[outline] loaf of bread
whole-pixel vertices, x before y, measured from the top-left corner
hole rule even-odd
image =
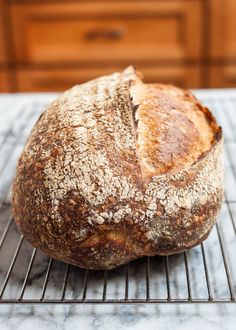
[[[202,105],[190,92],[172,86],[160,84],[144,84],[133,68],[129,67],[125,71],[102,77],[74,87],[66,92],[49,106],[40,117],[35,125],[19,159],[13,189],[13,211],[16,223],[20,231],[31,244],[54,258],[88,269],[110,269],[134,259],[144,256],[167,255],[180,252],[197,245],[206,239],[215,222],[221,205],[223,194],[223,174],[221,157],[223,141],[221,129],[208,109]]]

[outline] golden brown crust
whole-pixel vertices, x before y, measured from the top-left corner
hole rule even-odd
[[[206,238],[214,223],[220,208],[223,194],[223,176],[221,159],[222,147],[222,133],[211,113],[196,100],[190,93],[170,86],[158,85],[144,86],[131,68],[126,71],[97,79],[82,85],[76,86],[50,105],[37,122],[19,160],[13,190],[13,211],[17,225],[28,241],[53,257],[85,268],[96,269],[112,268],[143,255],[168,254],[179,252],[196,245]],[[149,95],[147,109],[142,95]],[[142,125],[150,128],[151,136],[146,129],[142,130]],[[173,114],[168,111],[175,107]]]
[[[209,150],[213,141],[213,131],[199,103],[192,94],[187,91],[181,90],[175,87],[158,84],[154,85],[146,85],[142,84],[137,88],[138,83],[132,88],[137,90],[135,100],[139,105],[136,113],[136,117],[138,121],[138,144],[137,148],[142,171],[144,174],[152,176],[167,173],[172,173],[190,165],[198,158],[198,156]],[[138,89],[142,89],[141,96],[137,95]]]

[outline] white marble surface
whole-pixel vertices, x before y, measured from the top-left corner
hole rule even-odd
[[[0,329],[78,329],[141,329],[145,328],[152,329],[235,329],[236,325],[236,303],[232,304],[175,304],[97,305],[31,305],[6,305],[0,304]],[[10,200],[10,188],[17,158],[34,122],[43,108],[51,99],[55,98],[55,94],[23,94],[9,95],[0,95],[0,200]],[[226,143],[225,164],[225,192],[228,203],[224,203],[218,222],[223,241],[226,247],[225,251],[232,281],[233,289],[236,290],[236,260],[235,256],[236,246],[235,234],[230,216],[231,213],[236,224],[236,91],[216,90],[218,91],[199,91],[195,93],[206,103],[213,104],[214,111],[224,130]],[[224,298],[229,297],[229,290],[216,229],[214,228],[209,238],[204,244],[209,271],[212,293],[215,298]],[[24,240],[4,293],[3,298],[7,299],[19,297],[25,274],[33,249]],[[188,258],[192,297],[198,299],[207,298],[207,289],[200,245],[187,253]],[[170,271],[170,282],[171,298],[186,299],[188,294],[184,258],[183,254],[169,257]],[[48,264],[48,257],[38,250],[33,265],[23,298],[40,298],[43,282]],[[167,293],[164,258],[154,257],[150,259],[150,296],[154,299],[166,298]],[[129,288],[129,298],[142,299],[146,294],[145,269],[145,258],[131,263],[130,267]],[[13,222],[0,251],[0,290],[19,239],[19,234]],[[66,265],[58,261],[53,261],[45,298],[60,298],[65,273]],[[125,266],[108,273],[107,298],[124,298]],[[71,266],[65,295],[66,299],[81,299],[82,293],[84,270]],[[94,272],[89,274],[87,297],[101,299],[103,291],[103,272]],[[10,205],[0,208],[0,239],[6,224],[10,216]],[[8,139],[3,140],[6,133],[10,133]],[[227,110],[222,110],[223,105]]]
[[[235,306],[223,305],[212,306],[200,305],[189,306],[183,305],[149,305],[147,306],[142,304],[133,306],[93,306],[89,305],[57,306],[25,306],[1,307],[0,311],[1,319],[0,324],[1,330],[28,330],[49,329],[51,330],[62,329],[102,330],[125,329],[145,330],[143,329],[154,330],[170,329],[179,330],[212,330],[234,330],[236,322],[236,313]]]

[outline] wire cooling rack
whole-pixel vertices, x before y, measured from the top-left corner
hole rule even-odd
[[[17,158],[24,145],[25,140],[38,116],[49,102],[56,97],[56,94],[38,94],[4,95],[0,96],[0,250],[0,303],[147,303],[235,303],[236,271],[236,242],[235,238],[236,232],[236,96],[235,90],[226,92],[221,90],[213,92],[195,91],[203,103],[210,107],[223,127],[225,139],[225,197],[220,216],[209,237],[204,243],[186,252],[177,255],[166,257],[148,257],[137,260],[111,271],[88,271],[51,259],[36,249],[31,247],[18,232],[11,214],[11,185],[14,174]]]

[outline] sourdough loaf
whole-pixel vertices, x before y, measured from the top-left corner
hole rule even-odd
[[[20,231],[31,244],[54,258],[88,269],[109,269],[144,255],[168,255],[186,250],[202,242],[208,235],[215,221],[221,205],[223,193],[223,175],[221,158],[222,150],[222,132],[209,110],[205,107],[188,91],[164,84],[144,84],[133,68],[129,67],[125,71],[102,77],[74,87],[67,91],[47,108],[40,117],[35,125],[19,159],[13,189],[13,211],[16,223]]]

